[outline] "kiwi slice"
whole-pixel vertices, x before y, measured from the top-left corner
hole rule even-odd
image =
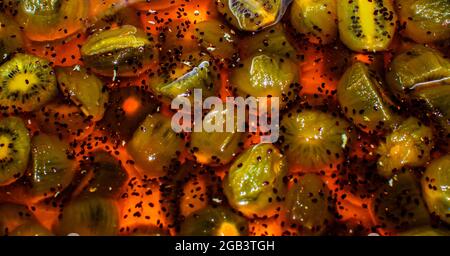
[[[21,0],[16,7],[15,14],[15,18],[24,30],[28,38],[34,41],[47,41],[59,39],[66,37],[76,32],[82,28],[85,20],[87,18],[90,4],[88,0],[66,0],[62,1],[58,0]]]
[[[103,151],[98,151],[93,153],[89,161],[82,162],[80,169],[82,174],[85,173],[87,180],[86,186],[81,194],[90,196],[95,195],[113,198],[117,196],[128,179],[128,175],[119,161],[107,152]]]
[[[144,174],[150,177],[160,177],[166,175],[169,168],[178,157],[179,150],[183,145],[183,141],[180,136],[172,130],[170,118],[166,117],[158,113],[157,114],[149,115],[138,128],[131,139],[126,146],[128,153],[131,155],[135,162],[135,166]]]
[[[260,53],[272,54],[286,58],[293,58],[296,56],[297,52],[294,46],[290,42],[285,28],[282,24],[278,24],[272,27],[267,28],[257,33],[254,33],[245,37],[240,45],[241,49],[241,56],[249,56],[255,54],[262,54]]]
[[[395,175],[390,181],[385,183],[377,192],[372,208],[373,213],[377,225],[383,229],[388,234],[407,230],[415,227],[419,227],[430,223],[430,217],[421,195],[420,188],[411,172],[406,172]]]
[[[378,170],[379,174],[385,177],[391,177],[394,171],[397,171],[406,166],[411,167],[419,167],[424,165],[430,160],[431,154],[434,144],[434,138],[432,129],[421,122],[417,119],[412,117],[403,122],[398,126],[394,128],[393,132],[386,137],[386,141],[381,143],[376,152],[381,156],[378,160]]]
[[[155,113],[159,108],[160,104],[154,95],[149,92],[142,87],[134,86],[123,88],[118,88],[114,89],[109,92],[109,102],[103,119],[98,124],[101,129],[111,135],[111,140],[115,143],[121,143],[130,139],[135,131],[146,117],[149,114]]]
[[[303,111],[294,111],[290,112],[284,116],[281,122],[281,139],[288,161],[291,166],[308,170],[319,170],[331,164],[336,164],[341,160],[350,140],[349,124],[344,120],[329,114],[313,110],[307,110]]]
[[[13,182],[23,175],[26,170],[28,164],[30,151],[30,141],[29,132],[27,129],[23,120],[17,117],[9,117],[0,120],[0,185],[7,185]]]
[[[40,134],[32,138],[32,148],[31,150],[33,166],[29,175],[31,182],[31,190],[34,195],[47,197],[63,190],[70,184],[74,175],[77,164],[71,151],[69,144],[61,140],[57,137],[44,134]]]
[[[404,27],[403,34],[419,43],[431,43],[435,41],[446,40],[450,39],[450,27],[448,23],[450,19],[450,2],[447,0],[396,0],[396,9],[401,23]]]
[[[337,88],[337,98],[346,117],[354,123],[357,127],[366,132],[371,133],[375,133],[389,127],[397,122],[399,118],[391,109],[391,101],[383,87],[382,80],[362,62],[356,62],[348,69],[341,78]]]
[[[180,236],[235,236],[248,235],[248,223],[244,218],[223,207],[208,207],[197,211],[189,215],[181,225]]]
[[[323,233],[330,225],[333,218],[332,214],[329,210],[329,203],[328,201],[331,196],[330,192],[319,176],[311,173],[298,178],[298,180],[288,192],[286,196],[286,200],[287,216],[290,222],[296,224],[302,234],[311,235],[317,235]]]
[[[268,26],[275,24],[284,13],[286,7],[284,1],[280,0],[216,0],[216,4],[218,11],[224,15],[225,19],[239,29],[245,31],[256,31]]]
[[[69,103],[61,102],[57,102],[51,103],[46,105],[34,113],[34,115],[41,131],[45,133],[58,136],[60,138],[70,140],[80,140],[88,136],[92,131],[94,124],[92,120],[86,117],[79,108]]]
[[[337,2],[338,23],[340,38],[343,43],[352,50],[357,51],[383,51],[388,48],[394,37],[397,17],[391,0],[343,0]]]
[[[26,206],[17,204],[9,203],[0,204],[0,236],[5,236],[9,235],[18,227],[28,222],[35,221],[35,218],[33,214]]]
[[[92,35],[93,34],[103,31],[108,30],[115,26],[119,26],[130,25],[137,27],[143,26],[139,17],[140,13],[132,7],[126,6],[128,7],[117,8],[118,5],[112,5],[109,9],[101,13],[99,18],[98,16],[95,21],[88,29],[88,34]]]
[[[105,110],[109,95],[101,80],[93,74],[88,73],[86,69],[79,66],[71,68],[60,68],[56,70],[57,78],[61,91],[73,101],[81,109],[84,114],[94,121],[102,120]]]
[[[21,31],[18,25],[10,18],[4,14],[0,13],[0,63],[2,63],[11,57],[15,53],[22,50],[24,46],[24,39]]]
[[[82,236],[112,236],[117,234],[119,230],[119,209],[114,200],[102,198],[102,197],[93,196],[91,197],[79,197],[63,207],[61,218],[55,229],[55,233],[58,235],[67,235],[71,233],[76,233]]]
[[[232,30],[225,24],[217,20],[208,20],[196,24],[195,29],[195,34],[197,39],[204,49],[206,49],[210,54],[210,55],[219,60],[231,60],[237,58],[237,51],[238,39],[236,33]]]
[[[10,111],[21,111],[28,112],[33,111],[41,107],[57,95],[58,90],[57,88],[55,75],[53,69],[48,61],[31,55],[23,54],[17,54],[15,57],[0,66],[0,105]]]
[[[301,33],[306,35],[309,39],[310,42],[322,44],[327,44],[332,42],[336,39],[338,30],[337,25],[337,15],[336,0],[295,0],[292,5],[291,12],[291,23],[296,30]]]

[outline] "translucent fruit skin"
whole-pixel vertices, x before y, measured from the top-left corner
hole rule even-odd
[[[47,197],[51,196],[57,192],[64,190],[71,182],[74,176],[77,165],[76,161],[70,157],[70,148],[69,144],[57,138],[59,137],[42,134],[32,137],[31,151],[33,167],[31,172],[29,175],[32,182],[32,191],[33,195]]]
[[[394,58],[389,67],[386,74],[386,81],[393,93],[400,99],[404,99],[410,91],[419,86],[418,84],[436,81],[450,77],[450,61],[444,58],[440,52],[428,47],[420,45],[416,45],[411,48],[401,53]]]
[[[280,13],[285,10],[284,1],[282,0],[215,0],[219,12],[223,15],[226,20],[237,28],[244,31],[257,31],[263,28],[274,24],[278,21]]]
[[[384,51],[388,48],[394,37],[396,26],[396,20],[397,20],[393,5],[391,0],[370,1],[368,0],[356,0],[352,1],[346,0],[339,0],[337,3],[337,13],[339,22],[338,23],[340,38],[345,45],[352,50],[360,52],[371,51]]]
[[[0,119],[0,143],[3,147],[0,147],[0,186],[10,184],[22,176],[25,172],[28,165],[31,145],[29,132],[27,129],[22,119],[15,117],[9,117],[7,118]],[[13,148],[8,147],[9,143],[13,143]],[[9,162],[10,159],[13,162]]]
[[[283,142],[283,147],[291,170],[319,170],[332,164],[337,164],[339,160],[342,160],[343,154],[349,143],[351,135],[347,130],[350,126],[346,121],[323,112],[311,110],[305,110],[303,111],[292,111],[283,117],[281,123],[281,127]]]
[[[302,234],[309,235],[319,235],[324,232],[329,224],[332,220],[332,216],[328,209],[329,205],[328,201],[329,191],[327,187],[323,182],[320,177],[314,174],[307,174],[298,178],[298,183],[294,184],[287,194],[286,199],[286,207],[288,219],[293,223],[297,224],[297,227],[301,230]]]
[[[281,154],[277,148],[270,144],[259,144],[250,148],[241,154],[230,167],[229,171],[224,180],[223,186],[224,192],[231,206],[241,212],[246,216],[252,218],[256,216],[261,217],[265,216],[269,217],[275,215],[277,207],[279,207],[279,201],[284,195],[286,191],[286,186],[282,180],[287,174],[287,165],[285,157]]]
[[[170,119],[159,114],[154,114],[147,117],[135,132],[132,138],[128,143],[126,147],[128,152],[134,159],[136,167],[144,174],[151,177],[160,177],[165,175],[173,162],[178,158],[177,153],[183,145],[183,140],[172,129]]]
[[[207,207],[197,211],[188,216],[181,226],[181,229],[179,235],[184,236],[233,236],[248,235],[248,225],[246,219],[240,216],[223,207]]]
[[[405,28],[403,34],[419,43],[431,43],[437,41],[446,40],[450,38],[450,28],[449,24],[450,16],[450,2],[447,0],[396,0],[396,9],[401,23]]]
[[[336,39],[338,30],[337,23],[337,13],[336,0],[295,0],[292,5],[291,10],[291,23],[297,31],[308,36],[310,42],[321,44],[327,44],[332,42]]]
[[[427,168],[422,178],[422,187],[424,195],[425,201],[430,211],[440,217],[440,219],[447,223],[450,223],[450,191],[449,187],[450,181],[450,155],[446,155],[433,161]]]
[[[20,0],[18,6],[17,14],[15,17],[17,21],[23,28],[27,37],[34,41],[47,41],[59,39],[66,37],[82,29],[84,21],[87,17],[90,4],[88,0],[66,0],[62,1],[48,0],[42,0],[38,1],[32,0]]]
[[[337,97],[346,117],[354,123],[357,127],[366,132],[375,132],[391,125],[395,123],[397,118],[393,112],[392,112],[388,103],[390,101],[387,96],[382,90],[380,81],[378,79],[369,69],[366,65],[360,62],[356,62],[342,76],[337,88]]]
[[[37,221],[32,221],[24,224],[18,227],[12,231],[10,235],[13,236],[52,236],[54,235],[51,231],[44,227]]]
[[[154,46],[147,37],[144,31],[130,25],[126,25],[120,27],[100,32],[90,36],[81,49],[81,52],[85,65],[100,75],[112,77],[131,77],[136,76],[150,69],[156,65],[159,53],[155,50]]]
[[[403,167],[407,166],[412,167],[418,167],[424,165],[430,158],[430,152],[434,145],[432,129],[423,124],[415,118],[409,118],[399,125],[386,139],[386,143],[381,143],[377,151],[380,155],[377,165],[378,165],[378,173],[385,177],[391,177],[393,170],[399,170]]]
[[[117,234],[119,230],[119,210],[114,200],[98,197],[81,198],[77,198],[64,207],[61,220],[55,228],[55,233],[61,236],[65,236],[71,233],[76,233],[82,236],[112,236]]]
[[[86,116],[91,118],[94,122],[103,119],[106,104],[108,103],[109,95],[101,80],[93,74],[89,74],[86,69],[79,67],[73,68],[61,68],[56,70],[58,83],[62,92],[70,98],[73,102],[79,106],[81,110]]]

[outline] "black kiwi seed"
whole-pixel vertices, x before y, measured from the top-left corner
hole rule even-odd
[[[48,61],[31,55],[23,54],[18,54],[0,67],[0,105],[5,106],[11,111],[9,112],[16,111],[31,112],[41,107],[54,97],[57,93],[57,87],[55,75],[53,69]]]

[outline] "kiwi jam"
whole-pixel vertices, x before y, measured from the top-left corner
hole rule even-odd
[[[450,26],[450,2],[446,0],[182,0],[65,0],[0,0],[0,235],[66,235],[73,232],[82,235],[295,235],[366,236],[373,232],[382,235],[450,235],[450,195],[442,186],[450,187]],[[203,133],[175,133],[169,122],[176,112],[171,110],[170,101],[180,95],[191,96],[193,89],[204,89],[205,96],[280,97],[280,139],[272,144],[259,144],[260,132],[212,134]],[[26,216],[17,217],[19,212],[26,212]]]

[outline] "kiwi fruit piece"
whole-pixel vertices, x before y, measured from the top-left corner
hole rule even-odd
[[[390,0],[379,0],[375,1],[367,0],[345,0],[341,1],[337,1],[337,9],[339,33],[341,41],[349,48],[354,51],[362,52],[367,51],[371,52],[376,51],[384,51],[389,47],[395,35],[397,18],[392,1]]]
[[[211,131],[193,132],[191,135],[190,150],[196,161],[201,164],[214,166],[227,164],[238,154],[245,139],[245,133],[237,131],[237,119],[234,120],[234,129],[232,132],[228,132],[227,123],[227,114],[236,109],[228,109],[225,103],[222,108],[212,110],[204,117],[203,122],[204,125],[213,126],[220,125],[223,129],[224,132]],[[221,116],[223,118],[217,118]]]
[[[59,222],[55,228],[55,234],[63,236],[73,233],[76,233],[82,236],[115,236],[119,231],[119,210],[115,201],[111,199],[108,199],[96,196],[92,196],[88,197],[80,197],[73,200],[63,207],[61,217]]]
[[[291,167],[295,167],[304,170],[319,170],[332,164],[336,164],[342,161],[344,153],[350,143],[351,137],[349,130],[350,126],[345,120],[317,110],[305,110],[303,111],[295,110],[286,114],[281,121],[281,136],[282,146],[288,159],[288,163]]]
[[[394,172],[400,170],[404,167],[419,167],[424,165],[431,159],[431,151],[434,145],[434,139],[433,130],[414,117],[412,117],[405,120],[392,131],[392,133],[387,136],[385,141],[381,142],[377,150],[377,152],[380,156],[377,163],[378,167],[378,173],[383,176],[388,178],[391,177]]]
[[[297,226],[302,234],[309,235],[319,235],[325,232],[330,225],[333,219],[332,213],[329,210],[330,207],[329,202],[329,198],[331,198],[331,194],[327,186],[318,175],[310,173],[298,178],[298,180],[287,193],[286,198],[287,217],[289,221]]]
[[[0,236],[6,236],[10,235],[14,230],[24,224],[36,220],[33,214],[26,206],[18,204],[10,203],[4,203],[0,205]]]
[[[34,112],[34,116],[41,131],[47,134],[56,135],[61,139],[65,139],[69,141],[74,140],[81,140],[87,137],[93,131],[94,124],[91,118],[86,117],[80,109],[73,104],[62,101],[57,101],[46,105]]]
[[[88,28],[88,34],[91,35],[103,31],[111,29],[114,26],[118,26],[131,25],[137,27],[143,26],[139,17],[139,11],[138,11],[131,7],[115,8],[113,7],[102,13],[100,17],[98,17],[96,21]]]
[[[240,66],[233,69],[230,75],[230,83],[237,95],[243,97],[251,96],[256,97],[278,97],[281,107],[284,107],[295,99],[298,94],[299,90],[298,84],[299,80],[299,70],[297,65],[293,60],[276,55],[271,54],[259,53],[243,60]]]
[[[98,124],[99,128],[111,135],[111,139],[113,143],[121,143],[124,141],[128,141],[132,136],[134,132],[149,114],[155,113],[159,109],[160,105],[155,96],[142,87],[134,86],[123,88],[118,88],[114,89],[109,92],[109,102],[103,119]]]
[[[268,26],[275,24],[278,20],[285,8],[284,1],[280,0],[216,0],[216,5],[219,12],[223,15],[226,20],[237,28],[244,31],[257,31]]]
[[[14,11],[16,20],[24,30],[27,37],[34,41],[49,41],[63,38],[75,33],[83,28],[85,20],[87,19],[90,4],[88,0],[66,0],[62,1],[54,0],[20,0],[16,6]]]
[[[207,61],[203,61],[196,67],[169,83],[161,86],[156,89],[157,93],[161,95],[170,99],[173,99],[179,96],[189,97],[193,103],[193,94],[195,89],[201,89],[204,98],[215,95],[218,90],[217,82],[213,79],[212,65]]]
[[[298,32],[307,36],[310,42],[321,44],[328,44],[336,40],[338,30],[337,25],[337,13],[336,0],[294,0],[291,9],[291,18],[290,20],[292,25]]]
[[[395,3],[397,12],[399,16],[400,22],[404,28],[402,31],[403,35],[408,37],[419,43],[431,43],[436,41],[447,40],[450,38],[450,27],[448,23],[450,19],[450,2],[447,0],[397,0]]]
[[[23,175],[28,165],[30,150],[30,137],[28,129],[27,129],[23,120],[17,117],[8,117],[0,120],[0,185],[7,185],[13,182]]]
[[[122,163],[106,151],[95,151],[89,158],[89,160],[83,162],[80,167],[81,173],[85,173],[86,177],[86,185],[83,190],[82,195],[91,196],[93,195],[114,198],[119,194],[122,188],[128,179],[128,174],[123,168]]]
[[[180,135],[173,131],[170,118],[166,117],[161,114],[157,113],[148,116],[136,130],[131,140],[127,143],[126,148],[128,152],[134,160],[136,168],[142,173],[150,177],[158,177],[165,176],[172,165],[176,162],[180,148],[183,146],[183,140]]]
[[[71,68],[59,68],[56,70],[57,80],[61,91],[73,101],[81,110],[84,114],[94,121],[98,121],[103,118],[109,95],[107,90],[100,79],[93,74],[90,74],[86,69],[79,66]]]
[[[68,143],[59,139],[60,138],[42,133],[33,137],[31,145],[32,164],[32,169],[28,176],[31,181],[31,193],[36,196],[48,197],[60,192],[70,185],[74,176],[77,165],[72,152]]]
[[[368,133],[378,133],[388,129],[399,121],[399,116],[393,110],[393,104],[379,76],[365,64],[361,62],[356,62],[350,67],[346,71],[339,82],[337,89],[337,97],[341,107],[346,117],[356,125],[360,129]]]
[[[0,63],[2,63],[10,58],[14,53],[22,51],[24,46],[24,39],[21,31],[18,25],[10,17],[5,14],[0,13]]]
[[[374,202],[371,209],[376,223],[378,227],[382,228],[386,235],[394,233],[408,230],[415,227],[419,227],[430,223],[430,217],[421,194],[419,185],[418,185],[414,176],[411,172],[407,171],[404,173],[400,173],[396,175],[389,181],[379,188],[375,196]]]
[[[408,94],[424,85],[429,85],[432,83],[450,83],[450,61],[443,56],[439,51],[432,48],[421,45],[415,45],[411,48],[406,50],[395,56],[390,64],[386,74],[386,81],[389,86],[389,88],[399,100],[406,101],[408,100]]]
[[[4,110],[11,112],[21,111],[26,112],[30,112],[40,108],[56,96],[58,91],[55,74],[53,69],[48,61],[31,55],[23,54],[17,54],[15,57],[0,66],[0,104]]]

